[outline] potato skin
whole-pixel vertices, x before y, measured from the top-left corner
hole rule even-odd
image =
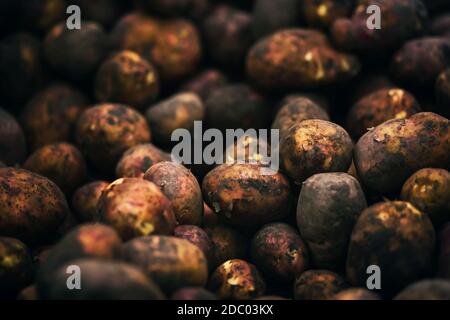
[[[223,164],[210,171],[204,179],[202,186],[203,194],[205,195],[207,204],[216,211],[224,221],[233,225],[240,226],[257,227],[269,222],[280,220],[288,214],[290,202],[290,186],[289,182],[282,174],[278,172],[272,175],[265,175],[261,173],[263,167],[256,164],[233,164],[231,165]]]
[[[435,243],[435,234],[432,224],[427,216],[409,203],[400,201],[380,203],[373,205],[362,212],[353,230],[348,251],[346,270],[347,277],[352,285],[365,287],[367,278],[366,268],[372,265],[378,265],[382,272],[381,283],[381,290],[388,294],[394,293],[413,281],[421,278],[431,271],[432,260]]]
[[[344,279],[339,275],[333,272],[326,270],[307,270],[297,278],[294,285],[294,296],[296,300],[328,300],[340,291],[346,289],[347,285]]]
[[[63,194],[56,184],[46,178],[26,170],[8,167],[0,169],[0,215],[2,218],[0,221],[0,234],[17,238],[27,243],[30,242],[36,243],[54,235],[58,228],[63,222],[65,218],[69,213],[68,205]]]
[[[384,89],[378,90],[364,97],[353,106],[349,112],[347,120],[347,127],[351,135],[357,139],[366,133],[368,129],[374,128],[382,123],[391,119],[403,119],[421,111],[420,106],[412,94],[402,89],[396,88],[388,88]]]
[[[74,215],[75,215],[78,221],[83,222],[93,222],[98,220],[97,204],[100,198],[103,191],[109,186],[109,182],[105,181],[95,181],[90,183],[89,183],[82,186],[76,190],[72,197],[72,202],[71,202]]]
[[[243,260],[233,259],[234,260],[229,260],[220,265],[213,273],[209,279],[208,288],[217,295],[219,299],[234,300],[244,300],[253,299],[263,295],[266,288],[264,281],[259,272],[255,266]]]
[[[312,263],[316,268],[340,271],[345,264],[345,260],[350,236],[353,228],[360,214],[367,206],[364,193],[358,181],[353,177],[345,173],[325,173],[314,175],[306,180],[303,184],[298,201],[297,212],[297,222],[300,233],[310,249],[310,254]]]
[[[377,294],[372,292],[367,289],[363,288],[351,288],[339,292],[330,299],[333,300],[342,300],[346,301],[350,300],[354,301],[355,300],[380,300],[380,298]]]
[[[203,286],[207,283],[208,271],[207,261],[202,251],[195,245],[186,240],[173,237],[163,236],[150,236],[148,237],[139,237],[128,242],[123,245],[123,259],[133,264],[138,266],[160,286],[163,291],[170,293],[178,289],[191,286]]]
[[[309,256],[307,247],[298,233],[290,225],[283,223],[273,223],[263,226],[255,235],[251,244],[251,254],[252,260],[255,264],[263,273],[287,282],[294,280],[296,276],[300,274],[309,267]]]
[[[202,192],[197,180],[190,171],[180,164],[165,161],[155,164],[145,172],[144,179],[152,182],[158,186],[162,192],[171,202],[176,221],[180,224],[202,225],[203,221],[203,207]]]
[[[171,299],[174,300],[217,300],[217,298],[214,294],[207,290],[203,288],[196,287],[193,287],[189,288],[184,288],[177,291],[173,294]]]
[[[206,232],[201,228],[197,226],[193,225],[182,225],[175,228],[174,232],[174,236],[178,238],[184,239],[194,244],[200,248],[204,254],[208,262],[208,267],[214,267],[215,259],[214,245]]]
[[[172,234],[177,223],[172,209],[170,200],[166,197],[154,183],[138,178],[120,178],[109,185],[103,192],[98,202],[98,210],[101,221],[112,226],[116,230],[123,240],[127,240],[135,237],[146,236],[152,234]]]
[[[450,121],[438,115],[428,112],[422,112],[405,119],[396,119],[385,122],[361,137],[355,147],[354,156],[355,165],[364,185],[373,191],[384,194],[392,193],[400,190],[402,185],[406,179],[419,169],[427,167],[443,168],[448,169],[450,162]]]
[[[292,126],[285,135],[281,137],[280,146],[280,158],[282,166],[286,172],[296,183],[300,183],[316,173],[333,172],[343,172],[347,171],[351,164],[352,158],[353,143],[347,132],[341,127],[336,124],[327,121],[316,119],[302,121]]]
[[[450,118],[450,68],[441,73],[437,79],[435,88],[437,107],[438,105],[438,113],[447,118]]]
[[[22,129],[14,117],[10,114],[4,110],[0,108],[0,160],[4,161],[7,164],[12,165],[21,163],[25,158],[27,151],[27,147],[24,133]]]
[[[77,187],[81,185],[85,178],[86,174],[86,164],[82,154],[75,146],[67,143],[56,143],[44,146],[38,149],[28,157],[24,164],[24,168],[28,170],[44,176],[48,178],[57,184],[65,194],[71,194]]]
[[[114,170],[117,162],[124,151],[133,146],[139,144],[149,142],[151,137],[150,130],[144,117],[136,111],[126,106],[118,104],[110,104],[106,103],[97,105],[84,111],[79,118],[76,127],[76,141],[92,166],[101,171],[110,172]]]
[[[447,170],[430,168],[426,168],[418,171],[408,178],[402,188],[401,195],[401,199],[409,202],[424,213],[426,213],[435,226],[439,226],[444,223],[450,221],[450,174]]]
[[[152,129],[153,141],[160,146],[168,146],[172,145],[171,138],[173,131],[179,128],[189,130],[193,135],[194,121],[201,121],[204,117],[204,107],[202,101],[196,94],[186,92],[174,95],[168,99],[149,107],[146,113],[146,117],[149,124]]]
[[[182,85],[181,90],[185,92],[192,92],[198,95],[202,100],[202,101],[206,101],[208,97],[214,90],[226,85],[228,81],[226,76],[219,70],[213,69],[207,69],[192,78]]]
[[[33,273],[32,258],[26,245],[21,241],[17,239],[6,237],[0,237],[0,295],[15,294],[31,282]]]
[[[450,300],[450,281],[446,280],[438,279],[426,279],[414,283],[408,286],[395,296],[394,300]]]

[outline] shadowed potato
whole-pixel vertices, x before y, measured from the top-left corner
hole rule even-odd
[[[187,240],[200,248],[204,254],[208,262],[208,267],[214,267],[215,259],[214,244],[205,231],[199,227],[194,225],[182,225],[175,228],[174,233],[175,237]]]
[[[202,100],[202,101],[206,101],[209,95],[215,90],[227,84],[228,81],[226,77],[220,70],[212,69],[207,69],[192,78],[182,85],[181,90],[185,92],[192,92],[198,95]]]
[[[294,297],[298,300],[327,300],[333,297],[337,293],[347,288],[347,285],[344,279],[339,275],[333,272],[325,270],[309,270],[300,275],[296,280],[294,286]]]
[[[304,0],[303,3],[303,12],[304,18],[309,26],[314,27],[319,27],[325,29],[329,28],[333,23],[333,22],[339,18],[344,18],[350,15],[354,6],[354,0],[341,0],[337,1],[331,0]]]
[[[27,148],[24,132],[14,117],[7,112],[0,108],[0,160],[4,161],[5,163],[10,165],[19,164],[25,159]]]
[[[372,292],[367,289],[363,288],[352,288],[341,291],[332,297],[331,300],[380,300],[380,298],[377,294]]]
[[[425,279],[412,284],[407,287],[398,294],[396,295],[395,300],[450,300],[450,281],[446,280],[436,279]]]
[[[97,209],[97,203],[100,198],[103,191],[109,186],[109,182],[105,181],[95,181],[82,186],[76,190],[72,197],[72,202],[71,202],[74,215],[75,215],[78,221],[83,222],[94,222],[99,219],[99,215]]]
[[[439,113],[448,118],[450,118],[450,69],[447,69],[440,74],[437,80],[435,88],[436,99]]]
[[[217,298],[214,294],[203,288],[197,287],[192,287],[190,288],[184,288],[177,291],[173,294],[171,299],[174,300],[217,300]]]

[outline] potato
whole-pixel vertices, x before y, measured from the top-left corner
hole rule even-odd
[[[69,213],[68,205],[63,194],[56,184],[46,178],[26,170],[7,167],[0,169],[0,217],[0,235],[14,237],[28,243],[32,242],[34,243],[46,240],[50,237],[54,236],[58,228],[63,222],[65,218]]]
[[[176,224],[175,218],[170,201],[160,190],[154,183],[138,178],[121,178],[110,184],[103,192],[98,202],[97,208],[99,213],[100,221],[112,226],[124,241],[135,237],[144,236],[152,234],[172,234]]]
[[[81,187],[76,190],[72,197],[72,206],[73,212],[79,222],[93,222],[98,220],[97,204],[100,198],[103,191],[108,187],[109,183],[106,181],[95,181],[85,185]]]
[[[339,18],[343,18],[347,17],[351,13],[354,6],[354,0],[342,0],[338,1],[328,0],[304,0],[303,3],[303,14],[307,24],[311,27],[327,29],[331,26],[333,22]]]
[[[219,299],[234,300],[244,300],[253,299],[263,295],[266,288],[264,281],[259,272],[255,266],[243,260],[233,259],[225,262],[216,269],[209,279],[208,288],[217,295]]]
[[[17,294],[22,289],[31,282],[33,273],[32,258],[30,253],[27,247],[24,243],[17,239],[6,237],[0,237],[0,296],[3,295]]]
[[[153,137],[153,141],[159,145],[164,146],[169,146],[173,144],[171,138],[173,131],[179,128],[189,130],[193,135],[194,125],[194,121],[202,121],[204,116],[204,107],[202,102],[196,94],[186,92],[184,93],[179,93],[170,98],[148,108],[146,115],[147,121],[152,129]]]
[[[344,266],[346,257],[349,239],[354,225],[360,214],[367,206],[366,199],[359,183],[355,178],[345,173],[325,173],[314,175],[306,180],[302,185],[301,193],[298,200],[297,213],[297,222],[300,233],[310,249],[312,264],[317,268],[339,271]]]
[[[225,164],[217,167],[213,170],[209,172],[203,181],[202,189],[205,196],[207,204],[212,207],[221,218],[228,223],[238,226],[257,227],[266,223],[283,219],[289,213],[290,197],[290,186],[289,182],[281,173],[277,172],[271,175],[264,174],[262,166],[254,164],[235,164],[229,165]]]
[[[212,69],[208,69],[203,71],[186,82],[182,86],[181,90],[185,92],[192,92],[198,95],[202,100],[202,101],[206,101],[210,94],[215,90],[227,84],[228,81],[226,77],[220,70]]]
[[[163,236],[150,236],[148,237],[139,237],[128,242],[123,245],[123,259],[139,267],[159,285],[164,292],[170,293],[182,288],[190,286],[205,286],[208,275],[208,270],[207,261],[202,251],[195,245],[186,240],[173,237]]]
[[[97,105],[84,111],[79,118],[76,127],[76,141],[92,166],[100,171],[109,172],[113,171],[116,164],[123,152],[134,145],[149,142],[151,137],[150,130],[144,117],[136,111],[124,105],[106,103]]]
[[[0,108],[0,160],[1,160],[10,165],[19,164],[25,159],[27,148],[24,132],[13,116],[4,110]]]
[[[436,227],[446,222],[450,222],[450,174],[447,170],[430,168],[426,168],[418,171],[408,178],[408,179],[403,186],[401,193],[401,199],[409,202],[417,208],[428,215],[428,216]]]
[[[437,267],[437,277],[441,278],[450,279],[450,222],[443,226],[440,232],[439,243],[439,247],[440,247],[438,260]]]
[[[309,256],[307,247],[298,233],[290,226],[284,223],[274,223],[263,226],[255,235],[251,244],[251,254],[252,260],[261,271],[268,276],[277,278],[285,282],[292,281],[309,267]]]
[[[44,176],[48,178],[57,184],[65,194],[71,194],[76,188],[82,184],[86,176],[86,164],[82,154],[76,147],[68,143],[54,143],[42,147],[38,149],[30,155],[24,164],[24,168],[28,170]]]
[[[346,270],[347,277],[353,286],[365,286],[368,277],[367,268],[372,265],[378,266],[381,271],[381,291],[388,294],[394,293],[408,284],[427,275],[431,270],[435,240],[435,234],[432,224],[427,216],[409,203],[400,201],[395,201],[375,204],[362,212],[353,230],[348,251]]]
[[[125,151],[120,159],[117,164],[115,172],[117,178],[132,177],[143,177],[145,173],[152,165],[163,161],[167,161],[171,160],[171,156],[167,153],[152,144],[148,143],[146,144],[142,144],[136,145],[132,147]]]
[[[436,101],[438,108],[438,113],[447,118],[450,118],[450,68],[442,72],[439,76],[436,82],[435,89]]]
[[[430,26],[430,33],[437,36],[450,36],[450,15],[449,13],[445,13],[437,16],[432,19]]]
[[[296,279],[294,287],[294,297],[298,300],[327,300],[331,298],[340,291],[346,289],[347,285],[344,279],[339,275],[333,272],[325,270],[308,270],[302,274]]]
[[[402,89],[396,88],[388,88],[374,91],[360,100],[350,109],[347,119],[347,127],[351,135],[357,139],[367,132],[367,131],[391,119],[403,119],[421,111],[420,106],[412,94]]]
[[[171,299],[174,300],[217,300],[217,298],[214,294],[203,288],[197,287],[192,287],[190,288],[184,288],[177,291],[173,294]]]
[[[282,166],[288,175],[297,183],[301,183],[308,178],[316,173],[335,172],[343,172],[347,171],[351,164],[352,158],[353,143],[347,132],[341,127],[336,124],[323,120],[313,119],[294,124],[285,135],[281,137],[280,146],[280,158]]]
[[[339,292],[330,299],[335,300],[380,300],[380,298],[377,294],[372,292],[367,289],[363,288],[351,288]]]
[[[203,222],[203,207],[202,192],[197,180],[190,171],[180,164],[169,162],[160,162],[149,168],[144,175],[144,179],[152,182],[158,186],[166,197],[171,201],[173,211],[176,219],[179,224],[201,225]]]
[[[450,281],[446,280],[436,279],[426,279],[414,283],[408,286],[395,296],[394,300],[450,300]]]
[[[450,121],[434,113],[424,112],[415,114],[406,119],[396,119],[385,122],[361,137],[355,147],[354,159],[358,174],[365,186],[373,191],[384,194],[400,191],[402,185],[406,179],[421,168],[432,167],[449,169],[450,165]]]
[[[174,232],[174,236],[178,238],[184,239],[194,244],[200,248],[204,254],[208,262],[208,267],[214,267],[215,259],[214,244],[205,231],[199,227],[194,225],[182,225],[175,228]]]

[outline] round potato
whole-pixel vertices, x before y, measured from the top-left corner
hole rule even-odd
[[[98,220],[99,216],[97,210],[97,204],[100,198],[103,191],[108,187],[109,183],[105,181],[94,181],[83,186],[77,189],[73,195],[72,200],[72,206],[73,212],[79,222],[93,222]]]
[[[340,291],[346,289],[347,285],[344,279],[339,275],[333,272],[325,270],[309,270],[297,277],[294,287],[294,297],[298,300],[327,300],[331,298]]]
[[[196,245],[201,249],[205,256],[208,262],[208,266],[213,267],[215,262],[214,249],[214,244],[205,231],[199,227],[194,225],[182,225],[175,228],[174,232],[174,236],[178,238],[184,239]]]

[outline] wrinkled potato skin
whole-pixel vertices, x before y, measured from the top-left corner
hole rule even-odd
[[[144,179],[152,182],[158,186],[162,192],[171,202],[174,214],[178,223],[182,225],[186,224],[191,225],[201,225],[203,222],[203,207],[202,192],[197,180],[190,171],[180,164],[169,162],[161,162],[152,166],[144,175]]]
[[[296,300],[327,300],[333,297],[337,293],[345,289],[347,285],[344,279],[336,273],[325,270],[309,270],[300,275],[295,281],[294,290],[294,296]]]
[[[352,301],[365,300],[363,301],[372,300],[380,300],[380,297],[376,294],[364,288],[352,288],[341,291],[333,296],[331,300],[337,300]]]
[[[174,300],[217,300],[217,298],[214,294],[203,288],[193,287],[195,288],[187,288],[181,289],[177,291],[172,295],[171,299]]]
[[[195,76],[189,80],[182,86],[181,90],[185,92],[192,92],[198,95],[202,100],[202,101],[206,101],[211,92],[221,87],[226,85],[228,81],[225,75],[221,71],[214,69],[208,69]]]
[[[146,171],[152,166],[157,163],[164,161],[171,161],[171,155],[161,150],[152,144],[140,144],[130,148],[124,152],[122,156],[118,162],[115,170],[117,178],[128,177],[143,177]]]
[[[208,262],[208,267],[213,267],[215,262],[214,245],[208,235],[204,230],[197,226],[193,225],[182,225],[175,228],[174,232],[174,236],[178,238],[184,239],[194,244],[200,248],[204,254]]]
[[[290,185],[288,180],[279,172],[271,175],[264,175],[260,172],[264,169],[262,166],[250,164],[235,164],[229,165],[225,164],[217,167],[208,173],[203,182],[202,189],[208,205],[215,210],[217,214],[227,222],[233,225],[255,227],[259,226],[268,222],[280,220],[288,214],[290,202]]]
[[[312,120],[305,120],[292,126],[285,135],[281,137],[280,146],[280,161],[287,174],[297,183],[301,183],[313,174],[327,172],[343,172],[347,171],[351,164],[352,158],[353,143],[347,132],[339,126],[333,123],[322,120],[314,119]]]
[[[409,203],[400,201],[377,203],[362,212],[353,230],[348,251],[346,270],[347,277],[352,285],[365,287],[367,278],[366,268],[371,265],[378,265],[382,272],[381,285],[383,292],[392,293],[417,279],[421,278],[431,270],[432,259],[435,243],[435,233],[432,225],[428,217]]]
[[[32,151],[47,144],[65,141],[72,141],[75,124],[79,116],[86,107],[88,103],[87,98],[81,93],[75,89],[66,85],[60,84],[49,86],[36,94],[25,107],[21,116],[21,122],[26,135],[28,144]]]
[[[0,108],[0,160],[1,160],[10,165],[21,163],[25,158],[27,151],[27,147],[24,133],[22,129],[14,117],[7,112]]]
[[[303,183],[297,206],[297,222],[300,233],[310,249],[312,263],[316,268],[340,271],[345,264],[349,238],[355,223],[361,213],[367,206],[364,193],[358,181],[351,176],[345,173],[326,173],[313,175]]]
[[[103,192],[98,203],[98,210],[101,221],[112,226],[116,230],[123,240],[127,240],[135,237],[146,236],[152,234],[163,234],[168,235],[173,233],[176,223],[170,200],[166,197],[154,183],[138,178],[120,178],[109,185]]]
[[[351,12],[353,8],[354,4],[354,0],[338,0],[340,1],[332,0],[307,0],[303,2],[303,14],[306,21],[309,26],[314,27],[318,27],[326,29],[331,26],[334,21],[339,18],[347,17]]]
[[[4,294],[17,293],[17,291],[25,287],[32,279],[33,268],[32,267],[32,259],[27,247],[24,243],[17,239],[5,237],[0,237],[0,294]]]
[[[126,106],[117,104],[100,104],[84,111],[78,120],[76,128],[76,140],[81,149],[86,156],[88,161],[96,168],[101,171],[113,171],[116,164],[123,152],[132,146],[150,141],[151,135],[150,130],[144,117],[136,111]]]
[[[374,128],[384,122],[393,119],[403,119],[421,111],[420,106],[414,97],[406,91],[398,88],[389,88],[385,89],[382,89],[365,96],[354,105],[349,112],[347,120],[347,127],[351,135],[357,139],[366,133],[368,129]]]
[[[211,276],[208,284],[208,288],[217,295],[219,299],[236,300],[244,300],[253,299],[263,295],[265,291],[266,286],[263,279],[255,266],[243,260],[233,259],[225,262],[218,267]]]
[[[394,299],[397,300],[450,300],[450,281],[443,280],[439,279],[425,279],[412,284],[408,286],[398,294]]]
[[[405,119],[394,119],[380,125],[360,138],[355,147],[354,159],[358,174],[365,186],[373,191],[384,194],[388,194],[399,190],[406,179],[419,169],[427,167],[443,168],[448,169],[450,165],[450,121],[434,113],[422,112]]]
[[[86,175],[86,166],[85,161],[80,151],[73,145],[66,143],[57,143],[44,146],[38,149],[32,154],[28,158],[24,164],[24,168],[28,170],[44,176],[48,178],[57,184],[65,194],[70,194],[79,186],[83,183]]]
[[[123,256],[124,260],[141,267],[161,288],[164,292],[171,293],[178,289],[191,286],[198,286],[202,287],[206,284],[208,275],[208,268],[207,261],[202,251],[195,245],[186,240],[173,237],[163,236],[151,236],[137,238],[124,244],[123,249]]]
[[[417,208],[428,215],[434,225],[438,226],[446,222],[450,222],[450,174],[447,170],[441,169],[426,168],[418,171],[411,176],[404,184],[401,193],[401,199],[409,202]]]
[[[274,223],[265,226],[257,232],[253,239],[251,246],[251,254],[252,260],[259,269],[264,273],[271,276],[275,276],[280,279],[287,282],[294,280],[297,275],[299,275],[309,267],[309,256],[307,247],[298,233],[289,225],[282,223]]]
[[[253,82],[258,86],[265,89],[294,88],[310,88],[337,83],[353,77],[359,72],[360,66],[356,57],[338,52],[333,49],[324,35],[320,32],[304,29],[291,29],[280,31],[259,41],[251,48],[247,58],[247,73]],[[332,64],[324,65],[327,60],[333,61]]]
[[[101,196],[103,191],[109,186],[109,182],[105,181],[95,181],[81,187],[77,189],[73,195],[72,200],[72,206],[73,212],[79,222],[93,222],[98,220],[97,204]]]
[[[57,229],[63,222],[65,218],[69,213],[69,209],[64,195],[56,184],[46,178],[23,169],[9,168],[0,168],[0,215],[2,218],[0,221],[0,234],[17,238],[25,242],[38,242],[54,235]]]
[[[193,133],[194,125],[194,121],[199,121],[203,120],[204,114],[204,107],[202,102],[196,94],[185,92],[187,93],[180,93],[149,108],[146,113],[146,117],[149,124],[152,129],[153,141],[159,145],[166,146],[172,144],[171,140],[171,136],[174,131],[179,128],[189,130],[189,132]]]
[[[435,89],[437,102],[439,113],[447,118],[450,118],[450,69],[445,70],[447,71],[442,72],[439,76],[437,80]]]

